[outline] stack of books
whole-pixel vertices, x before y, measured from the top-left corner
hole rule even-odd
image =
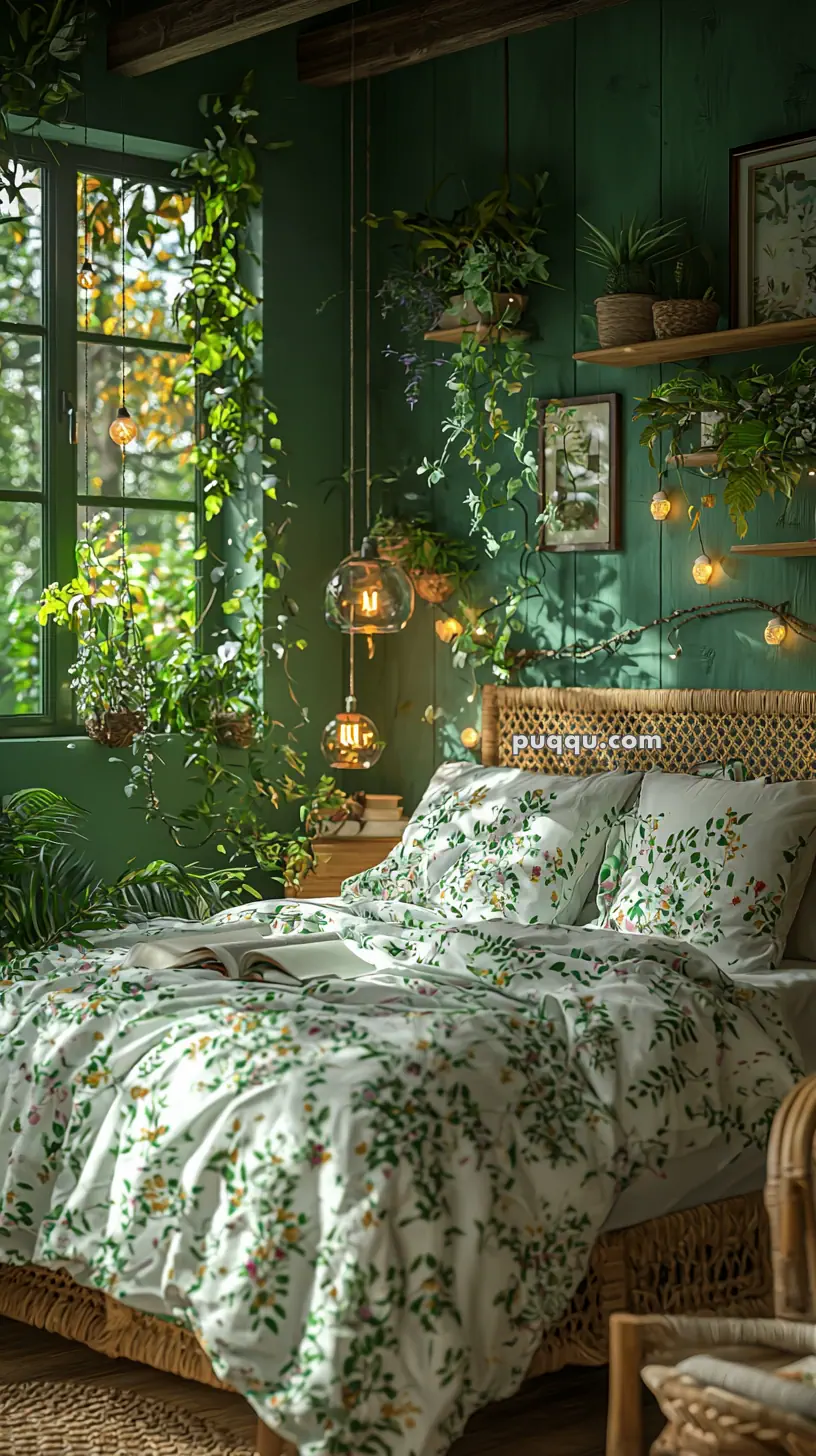
[[[365,807],[360,834],[367,837],[387,837],[399,838],[409,821],[403,816],[401,795],[366,794],[365,798]]]

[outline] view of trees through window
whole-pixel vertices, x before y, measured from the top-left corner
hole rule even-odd
[[[193,636],[196,614],[195,553],[198,524],[196,472],[191,462],[195,428],[195,390],[174,318],[174,304],[184,281],[194,223],[194,202],[166,185],[85,170],[76,171],[76,204],[69,219],[52,200],[46,166],[26,172],[21,198],[0,212],[0,715],[49,713],[35,606],[44,582],[55,579],[59,554],[48,534],[52,491],[76,494],[76,541],[89,543],[93,553],[83,552],[83,568],[102,575],[119,570],[124,545],[135,614],[153,657],[178,644],[179,627]],[[43,417],[55,417],[46,391],[63,388],[76,406],[77,426],[71,480],[50,479],[50,460],[43,452]],[[42,262],[76,241],[76,314],[73,340],[53,336],[61,327],[47,307],[48,269]],[[123,399],[139,429],[124,457],[107,432]],[[81,287],[80,270],[86,256],[93,265],[92,287]]]

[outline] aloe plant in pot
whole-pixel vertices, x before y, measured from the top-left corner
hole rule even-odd
[[[606,234],[578,213],[580,220],[589,230],[584,243],[577,250],[606,272],[606,293],[595,300],[599,344],[602,349],[647,341],[654,338],[653,304],[658,296],[654,270],[658,264],[676,258],[680,250],[678,236],[686,226],[684,220],[658,221],[648,226],[642,225],[636,216],[628,225],[622,222],[618,231]]]

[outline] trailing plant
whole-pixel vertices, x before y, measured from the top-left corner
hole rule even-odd
[[[14,160],[9,149],[10,116],[17,115],[43,120],[61,120],[69,103],[79,97],[79,75],[73,68],[86,43],[88,25],[94,14],[85,0],[37,0],[24,4],[17,0],[5,0],[2,30],[0,34],[0,191],[10,203],[17,202],[25,206],[20,187],[24,170]]]
[[[678,250],[678,236],[686,225],[683,219],[670,222],[659,221],[649,226],[642,225],[635,216],[627,226],[623,221],[616,232],[605,233],[578,213],[580,220],[588,230],[587,238],[577,250],[605,272],[605,292],[610,295],[632,293],[650,294],[656,291],[655,269],[658,264],[677,257]]]
[[[684,439],[701,413],[714,413],[719,416],[712,429],[712,446],[717,452],[716,474],[727,474],[723,497],[740,538],[747,534],[747,516],[764,492],[772,496],[778,490],[789,499],[805,471],[816,467],[816,362],[810,350],[804,350],[788,368],[778,374],[754,364],[734,379],[700,370],[685,370],[638,402],[634,418],[647,421],[641,435],[641,443],[648,448],[651,465],[663,475],[667,467],[663,453],[663,436],[668,436],[668,455],[682,455]],[[656,460],[655,445],[661,443],[661,460]]]
[[[79,852],[83,811],[63,797],[45,788],[23,790],[8,797],[0,817],[0,953],[27,952],[45,949],[60,942],[84,943],[91,934],[139,921],[151,915],[201,919],[255,895],[242,870],[230,869],[212,871],[193,864],[182,867],[161,859],[126,871],[108,883]]]
[[[460,587],[474,571],[477,553],[473,545],[434,529],[427,518],[420,516],[406,518],[386,515],[380,512],[375,519],[371,533],[377,540],[381,554],[398,562],[409,575],[431,572],[450,577],[453,589]]]

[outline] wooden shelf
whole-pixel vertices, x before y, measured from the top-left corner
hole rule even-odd
[[[642,343],[573,354],[574,360],[620,368],[627,368],[650,364],[678,362],[717,355],[737,353],[816,341],[816,317],[771,324],[757,325],[739,329],[730,329],[650,341]]]
[[[492,324],[478,323],[460,326],[455,328],[431,331],[424,334],[424,340],[439,343],[460,343],[465,335],[476,335],[481,342],[489,337],[500,342],[511,340],[521,340],[530,338],[530,333],[524,331]]]
[[[807,557],[816,556],[816,540],[760,544],[736,545],[730,548],[728,554],[738,554],[777,557]]]
[[[718,460],[718,455],[716,451],[702,450],[678,455],[671,455],[667,457],[667,464],[674,466],[678,466],[682,468],[716,468]]]

